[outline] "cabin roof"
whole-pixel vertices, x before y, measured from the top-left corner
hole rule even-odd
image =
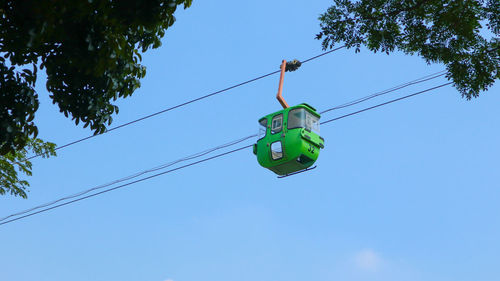
[[[310,105],[306,103],[303,103],[296,105],[288,108],[277,111],[270,114],[268,114],[260,118],[259,117],[259,121],[265,118],[268,118],[284,112],[287,111],[289,111],[296,108],[305,108],[310,110],[313,114],[318,116],[319,118],[320,116],[320,114],[316,112],[316,109]]]

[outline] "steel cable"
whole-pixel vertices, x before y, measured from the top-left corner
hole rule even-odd
[[[131,182],[95,193],[66,202],[50,207],[49,206],[59,202],[80,196],[92,191],[99,189],[124,181],[120,179],[109,184],[96,187],[61,199],[14,214],[8,216],[0,219],[0,225],[6,224],[11,222],[37,214],[66,205],[89,198],[139,182],[175,171],[220,157],[229,154],[251,147],[253,145],[248,145],[231,151],[223,153],[172,169],[159,173]],[[203,156],[213,151],[233,145],[256,136],[258,134],[254,134],[214,148],[186,157],[168,163],[133,175],[125,178],[129,180],[149,172],[160,170],[177,163]],[[388,104],[415,96],[452,84],[454,82],[449,82],[398,98],[382,103],[360,110],[321,122],[322,125],[364,112]],[[44,207],[49,207],[44,209],[34,212],[33,211]],[[23,215],[16,218],[11,218],[19,215]]]

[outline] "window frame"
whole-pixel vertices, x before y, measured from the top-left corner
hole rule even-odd
[[[304,123],[304,128],[306,128],[306,130],[313,132],[316,134],[320,135],[320,117],[317,116],[306,110],[306,113]],[[311,128],[307,128],[307,124],[308,114],[310,117],[310,119],[316,118],[317,119],[316,121],[311,123]],[[317,130],[316,128],[315,130],[314,127],[315,122],[318,126]]]
[[[295,108],[291,110],[288,112],[288,116],[287,125],[289,130],[293,129],[302,128],[303,128],[309,131],[312,131],[319,135],[320,133],[320,124],[319,120],[321,118],[311,112],[308,109],[300,107],[299,108]],[[303,114],[302,124],[298,126],[292,127],[290,127],[291,122],[290,121],[290,116],[293,116],[293,111],[297,111],[301,110],[302,111],[304,115]],[[313,130],[313,128],[308,128],[307,123],[308,116],[311,116],[308,118],[317,118],[317,121],[312,124],[317,123],[318,125],[318,130]]]
[[[260,140],[266,137],[267,135],[268,124],[268,120],[267,118],[263,118],[258,121],[259,125],[259,139],[257,140]],[[264,133],[261,137],[260,135],[261,129],[263,127],[265,128]],[[262,121],[265,121],[265,126],[262,126]]]
[[[292,112],[297,110],[298,111],[300,110],[304,112],[308,110],[304,109],[306,108],[298,107],[300,108],[295,108],[290,110],[288,113],[287,127],[290,131],[290,129],[305,128],[305,113],[304,113],[303,126],[300,126],[290,127],[290,117]]]
[[[271,154],[271,160],[276,161],[283,159],[284,155],[284,149],[283,144],[281,140],[279,140],[274,142],[273,141],[270,145],[270,149],[269,150]],[[273,150],[272,148],[274,143],[279,143],[281,148],[281,156],[278,158],[274,158],[273,154]]]
[[[283,112],[272,117],[271,120],[270,131],[272,135],[274,135],[282,132],[283,130],[283,128],[284,118]],[[281,118],[281,123],[279,131],[273,131],[274,121],[274,120],[279,117]]]

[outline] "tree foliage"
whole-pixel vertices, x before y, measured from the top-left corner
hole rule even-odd
[[[141,54],[151,48],[158,48],[167,28],[175,22],[174,13],[179,5],[189,7],[193,0],[80,0],[76,1],[58,0],[5,0],[0,2],[0,158],[3,164],[0,168],[0,173],[14,175],[4,163],[21,160],[20,155],[31,149],[36,149],[41,145],[51,145],[37,141],[38,129],[34,120],[39,104],[38,94],[34,90],[38,69],[44,69],[47,75],[46,86],[52,100],[66,117],[71,117],[77,125],[82,122],[85,127],[89,126],[95,134],[103,133],[112,121],[112,115],[118,112],[118,107],[112,103],[117,99],[130,96],[140,85],[139,79],[144,77],[146,72],[145,67],[140,64]],[[18,167],[27,174],[32,165],[25,163]],[[14,188],[13,194],[23,196],[19,188]],[[1,185],[2,193],[10,187]],[[2,176],[2,183],[6,180]]]
[[[45,142],[39,139],[29,139],[23,149],[15,152],[10,152],[0,157],[0,196],[8,192],[12,195],[27,198],[26,189],[30,184],[25,180],[19,180],[18,171],[28,176],[32,176],[32,163],[28,160],[26,160],[26,156],[29,151],[45,158],[56,155],[55,150],[55,144],[53,143]]]
[[[322,39],[323,49],[332,48],[337,42],[344,42],[347,47],[355,47],[358,52],[362,44],[374,52],[380,51],[388,53],[399,50],[407,54],[417,54],[423,57],[427,63],[445,63],[448,72],[447,77],[453,81],[455,86],[465,98],[471,99],[494,84],[495,80],[500,78],[499,70],[500,56],[500,1],[496,0],[364,0],[357,1],[342,0],[334,0],[334,4],[325,13],[320,16],[321,26],[321,32],[317,35],[317,39]]]

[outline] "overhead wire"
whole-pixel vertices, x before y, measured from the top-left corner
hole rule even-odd
[[[166,174],[182,169],[205,162],[217,158],[240,151],[247,148],[251,147],[253,145],[248,145],[226,152],[222,153],[191,163],[175,168],[165,171],[143,178],[127,183],[95,193],[82,197],[66,202],[47,208],[15,218],[2,222],[0,222],[0,225],[2,225],[16,221],[25,218],[48,211],[57,208],[80,201],[86,199],[118,189],[137,183]]]
[[[382,103],[366,108],[347,114],[334,118],[321,122],[319,123],[322,125],[348,117],[354,115],[370,110],[374,109],[381,106],[396,102],[405,99],[418,95],[428,92],[432,90],[446,86],[451,84],[454,82],[449,82],[437,86],[420,91],[415,93],[398,98]]]
[[[93,138],[116,130],[133,124],[153,117],[173,110],[187,105],[196,102],[225,92],[238,87],[248,84],[267,77],[275,74],[280,73],[281,70],[277,70],[251,79],[228,87],[205,95],[179,104],[142,117],[131,121],[106,130],[103,134],[97,134],[85,137],[68,143],[55,148],[56,151],[76,144]],[[315,56],[307,59],[300,62],[302,64],[316,59],[341,49],[347,46],[343,45]],[[43,154],[36,154],[25,159],[30,160],[38,157]]]
[[[322,114],[335,110],[352,106],[374,98],[405,88],[410,86],[428,81],[445,75],[447,70],[443,70],[432,74],[427,75],[417,79],[404,83],[382,91],[348,102],[320,112]]]
[[[422,77],[382,91],[376,93],[371,95],[354,100],[320,112],[321,115],[330,111],[339,109],[355,105],[374,98],[380,96],[384,95],[409,86],[425,82],[442,76],[446,74],[445,70],[427,75]],[[213,93],[208,95],[203,96],[163,110],[143,117],[126,123],[113,128],[108,129],[106,133],[132,124],[155,116],[177,108],[225,91],[238,87],[243,85],[266,77],[279,72],[278,70],[238,84]],[[57,147],[55,151],[78,143],[99,135],[92,135]],[[303,61],[302,64],[345,47],[342,46]],[[25,159],[28,160],[41,156],[43,154],[38,154]]]
[[[44,212],[76,202],[118,189],[156,177],[195,165],[239,151],[253,146],[252,145],[248,145],[236,149],[213,156],[191,163],[165,171],[143,178],[104,190],[53,206],[50,205],[69,199],[77,197],[76,195],[63,198],[44,205],[38,206],[26,211],[19,212],[15,214],[5,217],[0,220],[0,226],[9,223]],[[347,114],[321,122],[322,125],[367,111],[388,104],[415,96],[452,84],[454,82],[449,82],[398,98]],[[152,171],[167,167],[172,163],[178,163],[193,156],[200,157],[216,150],[224,144],[215,148],[173,161],[160,166],[145,171]],[[256,136],[256,134],[228,143],[227,146],[236,144],[248,139]],[[101,188],[94,188],[78,193],[82,195]],[[23,214],[22,216],[18,216],[18,214]],[[33,212],[33,210],[37,210],[39,211]],[[40,210],[37,209],[44,208]]]
[[[235,145],[240,143],[244,141],[257,136],[257,133],[249,136],[235,140],[225,144],[217,146],[213,148],[173,161],[139,172],[132,175],[127,176],[111,182],[93,187],[84,191],[79,192],[56,200],[51,202],[47,203],[25,210],[0,218],[0,222],[4,221],[12,217],[18,216],[35,211],[35,210],[47,207],[56,204],[60,202],[79,197],[93,191],[99,190],[121,182],[127,181],[149,173],[164,169],[176,164],[186,161],[195,159],[206,155],[212,152]]]

